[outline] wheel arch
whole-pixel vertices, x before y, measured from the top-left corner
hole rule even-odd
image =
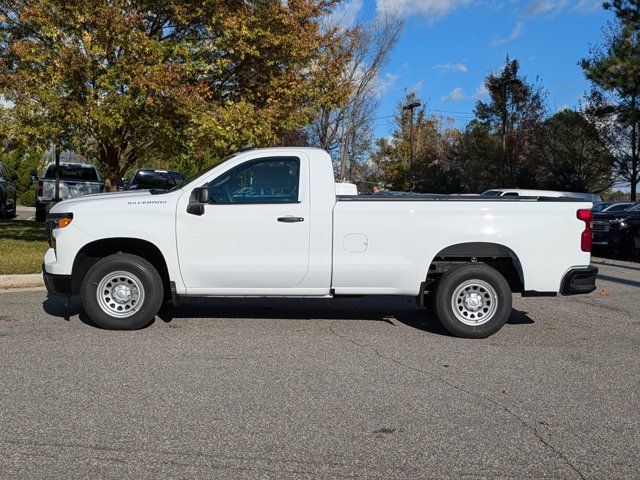
[[[168,270],[167,263],[160,249],[153,243],[139,238],[123,237],[114,237],[97,240],[84,245],[77,253],[73,263],[71,288],[72,294],[78,294],[86,274],[93,265],[99,260],[113,254],[122,253],[126,253],[136,255],[145,259],[151,263],[157,270],[163,282],[165,297],[170,294],[170,280]]]
[[[449,269],[461,264],[478,262],[486,264],[498,270],[507,280],[513,292],[524,292],[524,274],[521,262],[516,253],[510,248],[501,244],[490,242],[469,242],[450,245],[439,251],[430,262],[427,275],[427,281],[436,279]]]

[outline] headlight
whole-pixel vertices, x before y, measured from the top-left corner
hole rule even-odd
[[[55,243],[55,239],[53,236],[53,230],[67,227],[71,223],[73,219],[73,213],[50,213],[47,217],[46,226],[46,230],[48,242],[50,246],[55,249],[56,247]]]
[[[73,218],[73,213],[54,213],[49,215],[49,220],[48,224],[50,225],[51,229],[64,228],[68,226],[72,222]]]
[[[619,228],[626,228],[628,225],[625,219],[613,219],[615,220],[611,220],[611,224],[614,225],[615,225]]]

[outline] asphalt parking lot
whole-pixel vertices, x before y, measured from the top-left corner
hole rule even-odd
[[[448,336],[427,312],[405,298],[318,300],[253,300],[218,299],[193,302],[177,310],[167,310],[148,328],[135,332],[102,331],[90,325],[76,302],[68,308],[42,291],[0,292],[0,478],[452,478],[538,478],[569,479],[638,478],[640,435],[640,263],[594,259],[601,272],[598,291],[588,297],[515,299],[510,323],[487,340],[463,340]]]

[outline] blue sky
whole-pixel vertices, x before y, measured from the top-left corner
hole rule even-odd
[[[415,91],[435,113],[453,112],[454,120],[458,126],[465,126],[478,98],[486,98],[482,87],[483,79],[489,70],[498,70],[504,63],[506,55],[520,60],[522,72],[532,81],[538,76],[548,92],[549,108],[551,112],[566,106],[575,108],[589,86],[576,62],[588,54],[590,44],[598,43],[602,27],[614,16],[601,8],[601,1],[587,0],[533,0],[529,1],[459,0],[347,0],[339,13],[343,23],[350,23],[355,17],[371,20],[381,12],[397,12],[407,17],[407,23],[403,35],[380,79],[380,103],[378,118],[390,115],[405,91]],[[389,119],[382,118],[376,121],[375,132],[377,136],[387,136],[390,131]]]

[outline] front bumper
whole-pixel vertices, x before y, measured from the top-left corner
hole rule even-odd
[[[59,275],[48,273],[45,268],[44,263],[42,266],[42,273],[44,282],[46,288],[49,293],[61,296],[71,296],[71,275]]]
[[[560,294],[564,295],[587,294],[593,292],[597,288],[595,283],[598,271],[596,267],[591,266],[587,267],[571,269],[564,277],[561,286]]]
[[[613,248],[618,247],[621,243],[621,236],[619,231],[610,231],[606,232],[594,232],[593,235],[592,245],[603,247]]]

